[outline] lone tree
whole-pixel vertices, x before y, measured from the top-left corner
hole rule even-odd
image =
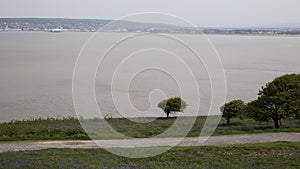
[[[300,106],[300,74],[288,74],[275,79],[271,82],[262,87],[258,94],[258,99],[248,103],[247,108],[247,115],[252,118],[259,121],[267,121],[273,119],[275,128],[279,128],[281,119],[289,117],[299,118]]]
[[[167,117],[168,118],[170,114],[170,113],[179,112],[183,112],[184,108],[185,110],[187,106],[187,104],[184,100],[179,97],[173,97],[175,98],[170,98],[166,100],[161,101],[158,105],[159,109],[160,108],[166,113]]]
[[[246,106],[244,102],[245,101],[239,100],[234,100],[230,102],[223,105],[220,109],[223,114],[222,115],[226,120],[227,125],[231,124],[230,123],[230,119],[232,118],[236,118],[237,117],[242,118],[245,110]]]

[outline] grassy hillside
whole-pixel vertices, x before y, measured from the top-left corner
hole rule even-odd
[[[0,168],[129,168],[201,168],[220,168],[224,169],[245,168],[280,168],[295,169],[300,167],[300,163],[299,159],[300,155],[300,143],[295,143],[279,142],[277,143],[253,144],[247,145],[225,146],[192,147],[176,147],[165,153],[154,157],[142,159],[131,159],[117,156],[109,153],[101,149],[52,149],[37,151],[0,153]]]
[[[36,119],[25,121],[13,121],[5,123],[0,123],[0,141],[34,140],[71,140],[78,139],[85,140],[90,139],[82,128],[78,119],[74,118],[56,119],[49,118],[47,119]],[[225,124],[225,120],[222,119],[214,134],[215,135],[243,134],[252,133],[275,132],[300,132],[300,124],[299,120],[283,120],[282,125],[280,129],[274,129],[272,122],[259,123],[252,120],[246,120],[232,119],[232,125],[228,126]],[[173,124],[176,118],[167,119],[161,118],[149,123],[138,123],[125,119],[107,119],[107,121],[114,129],[127,136],[139,138],[153,137],[163,132]],[[193,127],[187,137],[198,137],[205,122],[206,117],[198,117]],[[192,120],[189,116],[179,122],[179,128],[185,128],[187,125],[192,123]],[[111,137],[105,132],[98,132],[97,139],[110,139]],[[97,118],[92,120],[84,120],[89,123],[101,124],[105,121]],[[170,137],[174,137],[178,136],[178,133],[171,133]]]

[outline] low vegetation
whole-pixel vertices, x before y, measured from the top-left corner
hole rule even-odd
[[[286,168],[295,169],[300,167],[300,163],[299,159],[300,155],[300,143],[277,142],[279,143],[250,144],[248,145],[222,146],[188,147],[175,147],[169,151],[155,157],[140,159],[131,159],[117,156],[101,149],[51,149],[36,151],[0,153],[0,168],[194,168],[226,168],[230,169],[237,168]],[[144,150],[148,148],[140,148]]]
[[[89,139],[84,131],[81,126],[78,119],[74,118],[66,118],[60,119],[49,118],[45,119],[37,119],[17,121],[13,121],[2,123],[0,125],[0,141],[33,140],[60,140],[64,139],[69,140],[81,139],[86,140],[84,139]]]
[[[82,128],[78,119],[74,118],[56,119],[49,118],[47,119],[40,119],[17,121],[13,121],[5,123],[0,123],[0,141],[42,140],[85,140],[90,139]],[[215,135],[244,134],[270,132],[300,132],[300,120],[288,119],[282,120],[282,127],[279,129],[274,129],[272,121],[264,122],[259,122],[249,119],[243,119],[233,118],[231,121],[231,125],[227,125],[226,120],[222,118],[214,134]],[[107,122],[117,131],[125,135],[138,138],[146,138],[155,136],[163,132],[171,126],[175,121],[177,119],[172,117],[168,119],[164,118],[159,118],[152,122],[146,123],[138,123],[127,119],[117,118],[106,119]],[[195,137],[199,136],[206,119],[206,117],[198,117],[187,137]],[[187,125],[193,123],[193,118],[189,117],[185,117],[184,119],[179,121],[179,127],[183,128]],[[103,133],[103,135],[99,135],[97,139],[111,139],[107,133]],[[93,119],[89,121],[96,123],[103,123],[105,119]],[[176,137],[178,133],[174,133],[169,137]]]

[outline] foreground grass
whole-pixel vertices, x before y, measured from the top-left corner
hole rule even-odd
[[[47,119],[38,119],[18,121],[13,121],[5,123],[0,123],[0,141],[13,141],[36,140],[86,140],[90,139],[82,128],[78,119],[74,118],[57,119],[49,118]],[[249,119],[245,120],[233,119],[230,126],[226,125],[224,120],[221,121],[214,133],[214,135],[244,134],[273,132],[300,132],[300,124],[299,120],[283,120],[282,125],[280,129],[273,129],[273,122],[268,122],[260,123]],[[162,133],[172,125],[176,119],[175,118],[167,119],[161,118],[149,123],[138,123],[125,119],[107,119],[107,122],[116,130],[124,135],[139,138],[153,137]],[[206,119],[206,117],[198,117],[196,121],[188,135],[188,137],[195,137],[199,136]],[[96,139],[108,139],[113,138],[105,130],[101,131],[96,127],[95,131],[89,134],[94,135]],[[191,117],[187,117],[179,122],[179,129],[184,128],[189,124],[193,124]],[[100,124],[105,121],[102,119],[94,119],[92,120],[84,120],[88,123],[95,124]],[[167,136],[169,137],[174,137],[181,136],[179,132],[174,132]]]
[[[176,147],[165,153],[155,157],[140,159],[131,159],[117,156],[109,153],[101,149],[52,149],[37,151],[0,153],[0,168],[127,168],[199,168],[253,168],[270,168],[274,169],[279,168],[300,168],[300,143],[276,142],[278,143],[252,144],[247,145],[225,146],[191,147]]]

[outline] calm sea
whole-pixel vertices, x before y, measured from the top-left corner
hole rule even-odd
[[[100,64],[96,78],[96,91],[97,101],[102,112],[108,115],[119,117],[118,111],[126,112],[125,116],[135,117],[137,113],[128,108],[127,101],[121,99],[128,94],[129,103],[133,105],[136,110],[145,111],[145,116],[160,116],[164,114],[155,106],[162,98],[180,95],[180,85],[186,86],[191,90],[186,92],[184,99],[191,105],[198,104],[194,96],[195,90],[188,86],[194,83],[189,81],[186,66],[194,73],[200,92],[200,114],[205,114],[208,110],[211,97],[209,74],[203,63],[196,61],[194,56],[189,56],[188,51],[184,51],[184,45],[171,39],[147,35],[147,37],[136,37],[115,46],[108,54]],[[34,32],[0,32],[0,121],[6,121],[14,119],[23,119],[43,117],[59,117],[76,116],[72,98],[72,76],[75,63],[81,49],[92,33],[56,33]],[[278,76],[289,73],[300,73],[300,37],[252,36],[224,35],[208,35],[211,41],[219,55],[223,64],[226,76],[227,86],[227,100],[240,99],[247,101],[255,99],[261,86]],[[120,39],[129,35],[129,33],[99,33],[83,53],[82,58],[91,55],[103,57],[100,51],[105,51],[111,46],[107,44],[112,44]],[[196,47],[202,58],[210,59],[217,56],[206,39],[195,35],[173,35],[194,47]],[[165,66],[170,69],[169,73],[158,69],[147,69],[140,72],[136,71],[148,65],[159,66]],[[114,73],[113,95],[117,97],[118,110],[112,99],[111,80]],[[186,115],[192,115],[193,109],[186,109]],[[133,77],[130,84],[125,83],[129,77]],[[180,65],[183,60],[186,65]]]

